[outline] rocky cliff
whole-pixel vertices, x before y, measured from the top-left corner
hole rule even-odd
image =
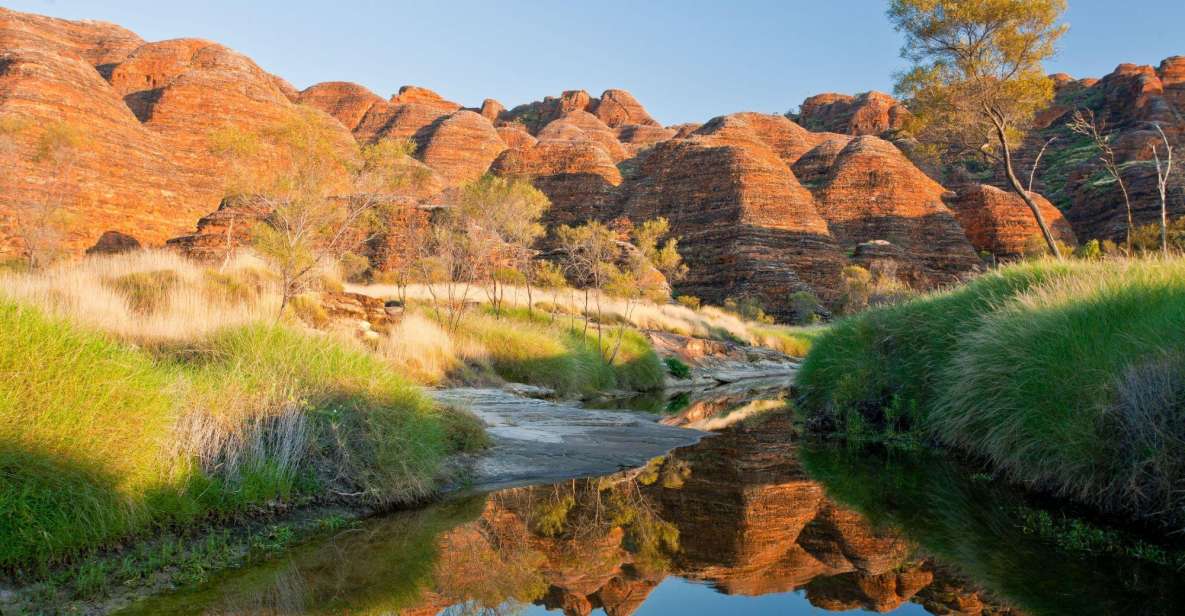
[[[299,91],[242,55],[216,43],[193,38],[149,43],[111,23],[66,21],[0,9],[0,112],[7,126],[35,127],[0,135],[8,172],[0,180],[0,256],[21,254],[19,215],[35,203],[62,202],[66,251],[79,255],[106,231],[118,231],[151,246],[194,231],[199,219],[216,211],[227,189],[228,169],[210,153],[211,133],[227,125],[249,130],[270,126],[303,107],[320,111],[345,139],[365,143],[391,138],[413,140],[427,181],[393,198],[411,207],[447,205],[453,189],[487,172],[529,179],[553,201],[548,224],[666,216],[679,237],[692,271],[675,289],[714,302],[745,295],[757,297],[776,313],[786,313],[790,294],[804,290],[829,301],[837,296],[840,269],[890,258],[911,285],[923,289],[956,281],[981,267],[976,251],[1014,258],[1037,230],[1014,198],[964,180],[939,185],[887,139],[908,120],[908,111],[886,94],[820,95],[804,101],[796,121],[779,115],[736,113],[697,124],[662,127],[628,91],[610,89],[595,97],[580,89],[509,108],[490,98],[469,109],[422,87],[406,86],[388,99],[352,82],[322,82]],[[1058,98],[1021,158],[1064,124],[1064,116],[1077,105],[1089,106],[1121,133],[1116,143],[1122,154],[1140,162],[1151,156],[1150,122],[1162,122],[1174,140],[1182,136],[1181,108],[1185,103],[1185,58],[1171,58],[1156,68],[1125,65],[1102,80],[1058,79]],[[1036,188],[1064,213],[1064,222],[1051,206],[1044,208],[1063,238],[1115,237],[1121,209],[1082,144],[1067,137],[1056,140],[1038,170]],[[66,166],[36,160],[38,128],[58,123],[80,127],[86,138]],[[1140,163],[1127,166],[1141,222],[1154,213],[1150,166]],[[1185,192],[1173,196],[1174,211],[1185,214]],[[203,221],[198,236],[221,216]]]

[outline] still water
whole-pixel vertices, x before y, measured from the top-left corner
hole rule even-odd
[[[933,455],[877,452],[802,443],[777,391],[721,394],[708,399],[661,401],[666,423],[712,428],[717,435],[636,469],[614,475],[457,498],[420,510],[376,518],[297,548],[280,561],[228,575],[202,587],[150,600],[134,607],[140,613],[245,614],[607,614],[807,614],[827,612],[921,614],[1185,614],[1185,576],[1174,569],[1140,560],[1070,551],[1033,530],[1032,519],[1043,512],[1056,519],[1065,513],[1032,503],[1003,484]]]

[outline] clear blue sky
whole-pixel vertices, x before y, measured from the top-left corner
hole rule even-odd
[[[505,0],[412,0],[315,2],[300,0],[0,0],[8,8],[70,18],[102,19],[128,27],[149,41],[181,37],[209,38],[239,50],[300,88],[327,80],[355,81],[387,97],[404,84],[423,85],[469,107],[490,96],[510,107],[569,89],[586,89],[595,96],[610,86],[630,90],[661,123],[704,121],[716,115],[742,110],[781,112],[798,105],[807,95],[830,91],[891,90],[892,74],[904,66],[898,56],[900,38],[885,19],[883,0],[606,0],[581,2]],[[1185,0],[1071,0],[1066,19],[1072,27],[1049,71],[1100,77],[1122,62],[1153,64],[1170,55],[1185,55]]]

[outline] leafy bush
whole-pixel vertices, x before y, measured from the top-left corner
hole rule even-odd
[[[665,365],[672,376],[678,379],[688,379],[691,375],[690,367],[679,359],[675,357],[668,357],[663,360]]]

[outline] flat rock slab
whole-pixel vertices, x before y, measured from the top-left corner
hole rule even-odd
[[[431,392],[439,402],[466,408],[486,422],[493,444],[491,449],[474,463],[469,489],[489,490],[526,485],[551,483],[568,479],[601,475],[641,466],[651,459],[677,448],[696,443],[709,433],[657,424],[656,419],[641,413],[617,412],[588,409],[573,404],[526,398],[498,389],[459,388]]]

